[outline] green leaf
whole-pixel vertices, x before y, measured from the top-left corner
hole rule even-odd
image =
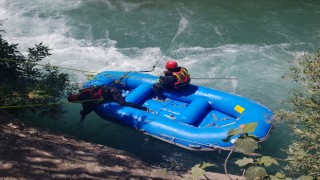
[[[249,167],[246,171],[244,175],[245,178],[249,180],[255,180],[253,179],[258,178],[263,179],[259,177],[263,177],[267,175],[266,170],[264,168],[260,167],[250,166],[252,167]]]
[[[248,158],[244,157],[243,159],[238,160],[235,162],[238,166],[242,167],[248,165],[249,164],[253,164],[254,160],[252,158]]]
[[[283,179],[279,178],[276,176],[272,175],[268,175],[268,180],[281,180]],[[283,180],[293,180],[290,178],[285,178]]]
[[[200,164],[196,164],[193,168],[192,166],[191,172],[191,176],[193,180],[199,179],[200,177],[204,175],[205,171],[205,169],[204,171],[201,167],[200,169]]]
[[[261,140],[256,136],[252,134],[248,135],[248,137],[250,137],[254,139],[254,140],[258,142],[259,141]]]
[[[285,177],[286,179],[285,174],[278,172],[274,175],[279,179],[285,179]]]
[[[201,164],[196,164],[193,168],[192,166],[191,172],[191,176],[193,180],[199,179],[200,177],[204,175],[205,171],[204,169],[208,167],[215,166],[215,164],[209,163],[205,163]]]
[[[241,129],[232,129],[228,132],[228,136],[239,135],[239,134],[243,134],[243,130]]]
[[[210,163],[204,163],[199,167],[202,169],[204,169],[208,167],[215,166],[217,165]]]
[[[313,180],[313,177],[311,176],[303,176],[305,175],[301,176],[295,180]]]
[[[263,164],[268,167],[269,166],[271,166],[273,164],[279,165],[277,161],[273,158],[269,156],[262,156],[264,157],[260,158],[259,164]]]
[[[251,155],[258,147],[258,143],[252,138],[248,137],[244,138],[238,138],[236,142],[235,141],[235,146],[234,146],[236,150],[243,153],[247,155]]]
[[[243,129],[243,133],[247,133],[254,132],[258,124],[259,123],[248,123],[250,124],[246,124]]]

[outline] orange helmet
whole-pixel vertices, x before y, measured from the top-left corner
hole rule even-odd
[[[169,69],[173,69],[177,67],[178,67],[178,65],[176,61],[174,60],[168,60],[165,65],[166,68]]]

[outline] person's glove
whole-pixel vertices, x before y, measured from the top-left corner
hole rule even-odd
[[[165,76],[159,76],[159,77],[158,81],[161,82],[163,81],[164,77]]]

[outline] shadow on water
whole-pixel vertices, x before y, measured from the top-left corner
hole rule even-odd
[[[45,120],[29,116],[29,121],[35,125],[57,131],[74,136],[80,139],[118,149],[131,153],[138,157],[143,161],[149,164],[170,170],[181,171],[186,171],[191,169],[196,164],[205,162],[217,165],[208,169],[210,171],[224,173],[224,163],[225,159],[228,155],[229,151],[220,151],[204,152],[187,150],[159,140],[143,134],[130,128],[104,120],[99,117],[94,113],[89,114],[84,121],[80,124],[80,114],[79,114],[81,107],[79,104],[68,104],[66,107],[67,111],[62,119],[58,121]],[[282,129],[286,129],[285,124],[279,124],[267,141],[260,143],[261,149],[258,153],[279,158],[284,159],[285,155],[282,149],[285,149],[289,144],[289,132]],[[242,174],[241,170],[234,162],[244,156],[238,153],[233,153],[228,162],[228,172],[234,174]],[[275,171],[275,172],[279,171],[279,166]]]

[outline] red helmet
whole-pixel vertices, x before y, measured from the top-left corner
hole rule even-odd
[[[174,60],[168,60],[165,65],[166,68],[169,69],[173,69],[177,67],[178,67],[178,65],[176,61]]]

